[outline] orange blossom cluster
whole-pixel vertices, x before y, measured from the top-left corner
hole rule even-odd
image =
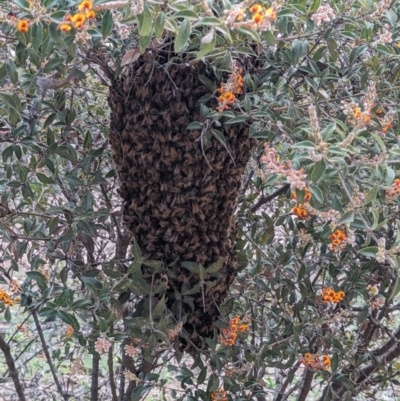
[[[230,320],[229,325],[230,327],[226,329],[222,329],[221,331],[221,335],[219,336],[219,340],[223,345],[232,346],[233,346],[237,337],[239,331],[240,332],[246,332],[248,329],[248,325],[244,320],[240,320],[238,316],[236,316]]]
[[[327,371],[331,365],[331,360],[329,356],[327,355],[323,355],[320,357],[314,354],[308,353],[306,353],[302,359],[299,361],[302,363],[308,368],[314,369],[317,370],[323,370]]]
[[[71,338],[73,336],[74,332],[74,328],[72,326],[68,326],[67,330],[66,331],[66,337]]]
[[[9,306],[13,306],[14,302],[11,299],[6,291],[0,289],[0,302],[2,302],[6,305]]]
[[[59,25],[59,29],[64,32],[68,32],[74,27],[77,29],[82,29],[86,21],[95,18],[95,12],[93,9],[93,4],[91,0],[84,0],[79,4],[78,9],[79,12],[73,15],[69,15],[67,14],[65,18],[63,23]]]
[[[342,229],[337,229],[327,238],[329,238],[331,243],[330,246],[330,250],[333,251],[338,251],[338,250],[343,248],[344,243],[347,237],[345,231],[341,230]]]
[[[256,3],[249,7],[247,5],[252,3],[248,1],[243,1],[230,10],[226,10],[227,17],[225,22],[230,29],[244,27],[256,30],[260,32],[263,32],[271,28],[271,23],[277,18],[277,13],[282,6],[282,2],[274,2],[271,7],[267,8],[260,4]]]
[[[391,188],[386,191],[386,196],[391,197],[395,197],[400,196],[400,179],[395,179],[391,187]]]
[[[341,291],[335,292],[331,287],[327,287],[322,290],[322,298],[323,302],[326,302],[339,303],[343,300],[345,296],[345,291]]]
[[[59,25],[59,29],[64,32],[70,31],[73,27],[77,29],[82,29],[86,21],[95,18],[95,12],[93,8],[93,2],[90,0],[83,0],[78,6],[78,13],[72,15],[66,14],[63,22]],[[18,20],[16,24],[16,28],[19,32],[23,33],[27,33],[29,31],[29,27],[31,23],[31,20],[24,18]],[[29,2],[30,6],[34,6],[32,2]]]
[[[292,210],[292,214],[293,213],[300,219],[306,219],[309,217],[309,213],[303,205],[303,204],[298,203]],[[305,188],[305,192],[304,199],[305,204],[308,204],[310,200],[312,195],[308,188]],[[292,191],[292,199],[297,200],[296,193]]]
[[[212,392],[211,395],[211,401],[226,401],[228,400],[227,396],[227,392],[226,391],[222,389],[218,389],[218,390]]]
[[[243,93],[244,81],[242,76],[243,68],[238,67],[237,63],[234,59],[231,64],[231,69],[232,73],[230,74],[228,79],[226,83],[222,83],[218,91],[221,95],[218,97],[219,105],[216,109],[220,112],[227,109],[230,109],[229,105],[232,105],[235,101],[237,95]]]

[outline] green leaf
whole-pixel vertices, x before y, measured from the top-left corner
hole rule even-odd
[[[198,376],[197,380],[197,384],[199,385],[203,384],[206,378],[207,370],[207,366],[204,366],[201,370]]]
[[[171,18],[177,19],[178,18],[185,18],[189,20],[198,20],[199,18],[197,14],[193,11],[189,10],[181,10],[183,11],[179,11],[173,14],[172,14]]]
[[[23,9],[29,10],[30,6],[29,2],[26,0],[13,0],[13,4],[14,4]]]
[[[387,302],[390,302],[400,291],[400,280],[399,275],[396,275],[396,278],[395,283],[393,287],[392,291],[388,297],[387,300]]]
[[[385,145],[381,138],[378,135],[371,133],[371,135],[375,140],[379,146],[382,152],[385,153],[387,152],[387,150]]]
[[[43,29],[42,24],[40,22],[33,24],[33,25],[30,30],[30,35],[31,39],[32,47],[35,52],[37,52],[39,48],[43,38]]]
[[[186,261],[182,262],[181,261],[181,266],[185,268],[191,272],[199,275],[200,269],[199,265],[194,262]]]
[[[323,159],[315,163],[314,167],[311,173],[311,181],[314,183],[318,182],[323,176],[326,169],[326,165],[324,160]]]
[[[41,173],[37,173],[36,175],[40,182],[42,182],[44,184],[54,184],[55,182],[54,180]]]
[[[306,141],[302,141],[292,145],[293,148],[302,148],[315,149],[316,145],[312,142],[307,140]]]
[[[0,98],[4,104],[10,108],[11,109],[15,111],[18,115],[19,117],[20,111],[20,106],[11,95],[4,93],[0,93]]]
[[[202,128],[202,124],[200,122],[196,121],[191,123],[187,126],[186,130],[197,130]]]
[[[222,24],[221,20],[215,17],[206,17],[199,20],[199,21],[195,23],[193,27],[195,28],[201,26],[218,26]]]
[[[152,312],[152,316],[154,320],[155,319],[161,316],[165,310],[166,303],[165,294],[163,296],[154,308]]]
[[[204,283],[204,281],[206,277],[206,273],[204,268],[200,263],[199,268],[199,274],[200,282]]]
[[[11,320],[11,311],[9,307],[8,306],[5,310],[4,317],[5,321],[9,323]]]
[[[367,317],[368,316],[369,308],[367,304],[359,313],[357,317],[357,322],[359,325],[362,324]]]
[[[214,373],[210,376],[207,388],[207,393],[210,393],[217,390],[219,387],[219,380],[218,376]]]
[[[218,272],[221,269],[225,262],[225,258],[224,257],[220,257],[217,261],[213,263],[206,268],[206,273],[209,274]]]
[[[164,31],[165,19],[165,14],[162,10],[157,16],[154,24],[155,30],[155,35],[157,39],[160,39],[162,36]]]
[[[110,10],[106,10],[106,11],[103,16],[101,27],[101,31],[103,40],[105,40],[109,35],[112,29],[113,25],[113,20],[112,15]]]
[[[203,37],[200,50],[197,57],[199,58],[203,57],[211,52],[215,49],[216,39],[215,29],[213,28]]]
[[[323,202],[324,204],[324,197],[323,193],[320,188],[314,185],[309,185],[308,187],[311,193],[313,198],[318,202],[322,204]]]
[[[10,145],[3,150],[2,154],[2,158],[4,163],[12,156],[13,152],[13,145]]]
[[[339,225],[353,222],[354,220],[354,211],[352,210],[345,212],[341,217],[337,224]]]
[[[153,18],[152,20],[152,14],[150,9],[146,3],[144,9],[144,10],[139,19],[140,23],[139,35],[142,37],[146,37],[150,35],[151,34]]]
[[[73,330],[79,331],[80,326],[75,316],[67,312],[62,310],[58,310],[57,313],[58,317],[67,324],[73,327],[75,329]]]
[[[261,39],[257,31],[254,30],[246,27],[239,27],[241,28],[236,28],[237,31],[242,33],[249,37],[250,39],[256,41],[254,42],[260,43],[261,41]]]
[[[79,279],[84,283],[85,287],[95,294],[103,288],[103,287],[102,283],[98,280],[92,277],[86,277],[84,276]]]
[[[375,257],[378,251],[378,247],[376,246],[372,246],[368,247],[361,249],[358,251],[361,255],[369,257]]]
[[[316,12],[320,5],[321,1],[322,0],[314,0],[309,10],[310,13],[312,13]]]
[[[191,25],[189,20],[188,19],[184,19],[179,29],[179,31],[176,37],[174,47],[175,52],[178,52],[182,50],[186,44],[190,36],[191,32]]]
[[[229,125],[236,124],[247,121],[248,119],[248,117],[246,116],[237,116],[224,122],[224,125]]]
[[[378,190],[378,186],[376,185],[374,185],[374,186],[368,193],[365,198],[364,205],[367,205],[372,202],[376,199]]]

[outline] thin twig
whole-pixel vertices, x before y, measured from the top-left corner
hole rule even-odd
[[[58,391],[62,397],[65,401],[68,401],[68,395],[64,393],[64,392],[56,374],[56,370],[51,359],[46,341],[43,334],[43,331],[40,324],[37,314],[36,310],[32,312],[32,316],[33,316],[36,327],[37,332],[38,332],[45,356],[55,383]]]
[[[99,369],[100,355],[95,351],[92,358],[92,362],[91,381],[91,396],[90,401],[98,401],[99,379]]]
[[[118,398],[116,389],[116,385],[114,376],[113,359],[113,346],[111,345],[108,352],[108,359],[107,363],[108,363],[109,376],[111,393],[112,393],[112,401],[118,401]]]
[[[14,360],[11,354],[9,345],[4,339],[2,335],[0,333],[0,348],[1,350],[4,354],[6,362],[7,365],[17,393],[19,401],[26,401],[26,400],[21,383],[19,379],[18,371],[15,366]]]
[[[273,193],[267,196],[262,196],[258,201],[251,209],[253,213],[257,211],[260,207],[269,202],[280,195],[281,195],[288,191],[290,187],[290,184],[285,184],[280,188]]]

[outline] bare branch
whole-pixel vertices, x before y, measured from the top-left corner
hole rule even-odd
[[[56,370],[50,356],[47,344],[43,334],[43,331],[40,324],[37,314],[36,310],[32,312],[32,314],[36,327],[37,332],[38,332],[45,356],[55,383],[58,391],[62,397],[65,401],[68,401],[68,395],[64,393],[64,392],[61,385],[56,373]]]
[[[91,382],[91,396],[90,401],[98,401],[98,397],[99,383],[98,378],[99,380],[99,369],[100,355],[95,351],[93,355],[92,361]]]
[[[14,383],[15,388],[18,396],[19,401],[26,401],[26,400],[21,383],[19,379],[18,371],[17,370],[15,366],[14,360],[12,356],[10,351],[10,347],[4,339],[0,333],[0,348],[1,350],[4,354],[6,362],[7,365],[10,373],[9,374],[11,377]]]
[[[260,207],[274,199],[280,195],[284,194],[285,192],[289,190],[290,186],[289,184],[285,184],[280,188],[273,193],[267,196],[262,196],[258,201],[251,209],[253,213],[257,211]]]

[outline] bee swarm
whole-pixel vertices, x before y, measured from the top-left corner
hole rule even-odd
[[[241,124],[231,125],[223,132],[233,159],[219,141],[212,137],[211,145],[205,148],[205,159],[201,147],[201,130],[186,130],[188,124],[194,121],[202,121],[198,100],[209,92],[198,78],[198,73],[213,79],[211,71],[204,63],[188,64],[176,58],[169,64],[168,56],[161,53],[145,53],[121,75],[110,90],[109,103],[112,110],[110,141],[121,184],[119,192],[124,201],[124,221],[147,259],[163,261],[165,267],[174,260],[195,262],[206,267],[223,256],[225,261],[215,286],[204,286],[204,301],[201,291],[191,295],[193,301],[187,303],[175,299],[175,291],[183,293],[182,286],[194,286],[200,282],[199,276],[182,267],[179,262],[165,270],[168,276],[167,307],[177,316],[188,314],[184,327],[190,334],[193,341],[199,344],[197,333],[204,337],[211,336],[214,328],[213,323],[220,313],[216,306],[222,304],[236,275],[235,238],[235,207],[242,174],[251,153],[253,142],[248,136],[248,128]]]

